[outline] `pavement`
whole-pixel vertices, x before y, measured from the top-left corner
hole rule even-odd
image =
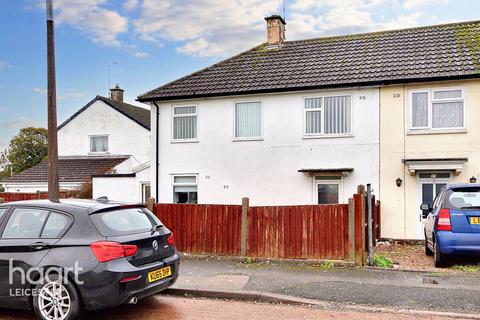
[[[123,320],[131,319],[154,320],[234,320],[284,320],[331,319],[335,320],[346,319],[379,320],[412,320],[417,319],[421,320],[434,319],[449,320],[453,318],[443,317],[403,315],[373,312],[332,311],[303,307],[297,307],[286,305],[254,303],[250,302],[187,298],[160,295],[142,300],[136,305],[123,305],[115,308],[86,313],[78,320],[102,320],[106,319]],[[36,320],[31,312],[24,311],[0,309],[0,320]]]
[[[300,264],[282,263],[242,263],[234,261],[222,261],[214,259],[198,260],[183,259],[179,279],[170,294],[186,295],[260,301],[310,305],[329,310],[375,311],[422,315],[450,316],[460,318],[480,319],[480,275],[467,273],[451,274],[356,268],[328,268]]]

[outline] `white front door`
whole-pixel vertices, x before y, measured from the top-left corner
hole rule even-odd
[[[417,209],[416,209],[418,225],[417,230],[417,239],[424,240],[424,230],[425,220],[420,209],[420,205],[426,203],[432,205],[434,200],[436,196],[446,184],[450,183],[450,172],[418,172],[417,175]]]

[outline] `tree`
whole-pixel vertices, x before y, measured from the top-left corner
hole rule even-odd
[[[7,148],[1,155],[0,163],[3,168],[3,174],[10,175],[10,173],[17,174],[36,165],[45,159],[48,155],[47,134],[47,129],[41,128],[28,127],[28,128],[21,128],[19,134],[15,136],[11,139]]]

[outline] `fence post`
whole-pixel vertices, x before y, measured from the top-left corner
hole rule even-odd
[[[244,197],[243,199],[242,197],[242,204],[241,235],[241,256],[244,257],[247,255],[247,244],[248,228],[248,224],[247,217],[249,206],[249,199],[248,197]]]
[[[355,262],[355,200],[351,197],[348,201],[348,228],[349,240],[348,244],[349,248],[349,255],[348,257],[349,261]]]
[[[150,198],[147,199],[147,209],[154,213],[155,198],[150,197]]]

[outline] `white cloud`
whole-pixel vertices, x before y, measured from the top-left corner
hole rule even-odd
[[[439,5],[440,4],[444,4],[450,1],[446,0],[405,0],[405,3],[404,1],[403,6],[407,9],[411,9],[420,7],[425,6],[431,4]]]
[[[0,71],[4,71],[2,70],[13,68],[13,64],[12,66],[10,63],[8,63],[5,61],[0,60]]]
[[[133,56],[139,58],[144,58],[149,57],[149,54],[147,52],[139,51],[135,51],[134,53],[133,51]]]
[[[266,0],[262,1],[252,0],[206,0],[200,3],[194,0],[164,0],[160,1],[154,0],[144,0],[141,6],[141,16],[134,23],[135,29],[141,39],[159,42],[169,41],[182,42],[177,51],[193,55],[206,56],[223,56],[235,53],[263,42],[264,38],[265,25],[264,16],[278,12],[283,0]]]
[[[110,46],[119,46],[120,42],[117,37],[128,30],[128,19],[115,11],[102,7],[106,2],[106,0],[55,0],[55,19],[58,23],[70,25],[86,34],[95,42]]]
[[[128,11],[132,11],[136,10],[139,4],[139,0],[125,0],[125,2],[123,4],[123,8]]]
[[[42,125],[37,121],[28,117],[20,116],[14,119],[0,122],[0,127],[5,128],[16,129],[16,130],[27,127],[38,127]]]
[[[46,95],[47,93],[47,89],[35,87],[33,88],[32,89],[33,92],[38,94],[42,94]]]
[[[134,28],[139,38],[145,41],[163,43],[168,41],[178,43],[177,51],[181,53],[196,56],[228,56],[247,49],[264,42],[266,38],[266,25],[263,18],[268,15],[282,12],[282,0],[232,0],[228,1],[220,0],[203,0],[201,4],[196,0],[145,0],[139,5],[140,17],[133,21]],[[331,35],[346,34],[413,26],[418,25],[419,19],[424,15],[420,12],[402,15],[386,20],[371,13],[383,6],[395,6],[403,8],[399,0],[292,0],[287,11],[287,40],[301,39]]]

